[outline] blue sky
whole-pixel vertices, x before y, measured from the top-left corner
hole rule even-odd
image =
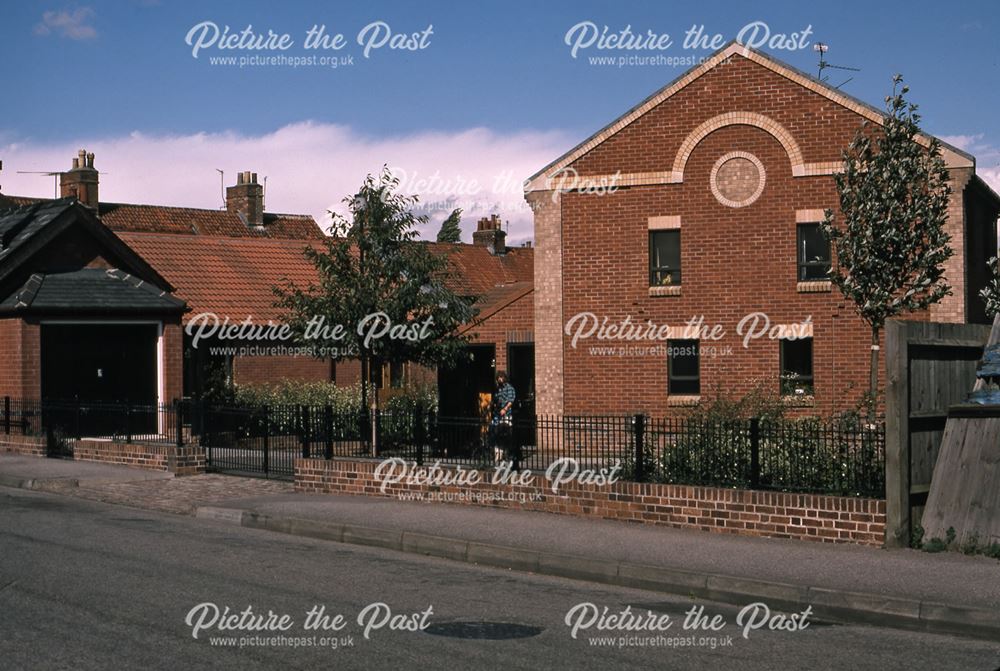
[[[815,72],[814,41],[829,43],[829,62],[862,68],[843,90],[879,105],[895,72],[903,72],[924,115],[924,129],[957,142],[977,155],[981,173],[991,179],[1000,162],[1000,54],[995,47],[1000,21],[1000,2],[939,3],[666,2],[332,3],[92,1],[24,3],[0,9],[5,91],[13,91],[0,116],[0,157],[6,165],[0,180],[6,192],[51,192],[50,182],[15,171],[64,169],[78,143],[97,148],[104,197],[217,207],[218,172],[251,169],[269,175],[274,208],[319,214],[366,171],[402,161],[412,174],[431,175],[437,169],[451,186],[482,172],[481,183],[510,170],[519,181],[684,71],[687,67],[593,65],[588,57],[622,53],[585,47],[574,60],[564,39],[571,27],[586,20],[616,32],[630,25],[634,33],[669,34],[675,45],[659,53],[672,56],[705,55],[712,50],[684,50],[681,43],[692,24],[731,40],[745,24],[762,20],[774,34],[813,30],[803,50],[763,50],[803,70]],[[212,66],[209,57],[264,53],[205,48],[195,60],[184,36],[204,20],[239,31],[251,23],[256,32],[288,33],[295,44],[281,55],[331,54],[354,62],[334,69],[326,66]],[[380,20],[394,35],[432,30],[417,51],[374,48],[366,59],[355,41],[361,28]],[[158,176],[157,157],[168,156],[202,181],[168,189],[136,178],[135,171]],[[336,52],[311,52],[302,48],[306,31],[317,23],[345,36],[348,45]],[[504,213],[523,237],[525,213]],[[516,209],[515,199],[495,199],[490,205]],[[303,155],[300,162],[275,160],[296,151]],[[849,76],[833,72],[834,84]]]

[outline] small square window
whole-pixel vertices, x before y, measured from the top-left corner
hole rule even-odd
[[[780,365],[781,369],[780,388],[782,396],[812,396],[814,392],[813,361],[813,338],[799,338],[780,340]]]
[[[829,279],[829,273],[831,266],[831,257],[830,244],[818,223],[805,223],[797,225],[797,244],[798,282],[815,281],[821,281]]]
[[[700,375],[699,340],[668,340],[668,395],[700,395]]]
[[[649,256],[650,286],[660,286],[679,285],[681,280],[680,230],[659,230],[649,232]]]

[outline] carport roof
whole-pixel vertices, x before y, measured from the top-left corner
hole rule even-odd
[[[185,303],[159,288],[119,269],[85,268],[69,272],[32,274],[21,288],[0,302],[0,313],[23,314],[27,312],[121,314],[146,314],[181,313],[185,308]]]

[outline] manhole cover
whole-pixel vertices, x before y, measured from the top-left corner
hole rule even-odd
[[[430,624],[423,632],[433,635],[465,639],[500,640],[526,638],[539,635],[544,629],[543,627],[513,623],[476,621],[471,622],[464,621],[460,622],[446,622]]]

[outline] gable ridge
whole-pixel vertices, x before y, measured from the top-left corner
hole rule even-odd
[[[884,112],[764,53],[733,40],[721,48],[699,65],[695,66],[642,101],[637,105],[530,177],[525,185],[525,193],[555,189],[550,178],[625,128],[679,91],[735,56],[743,57],[856,113],[871,122],[883,125]],[[685,146],[681,150],[670,171],[623,176],[621,186],[653,183],[669,183],[681,181],[675,169]],[[975,167],[975,161],[973,156],[939,139],[947,167]],[[799,175],[833,173],[835,166],[824,164],[800,164]],[[932,136],[921,133],[916,140],[924,146],[929,146]],[[788,148],[787,140],[760,123],[752,123],[771,132]],[[574,188],[571,179],[569,183],[560,182],[560,188]],[[755,112],[732,112],[751,117]],[[781,127],[769,119],[771,125]]]

